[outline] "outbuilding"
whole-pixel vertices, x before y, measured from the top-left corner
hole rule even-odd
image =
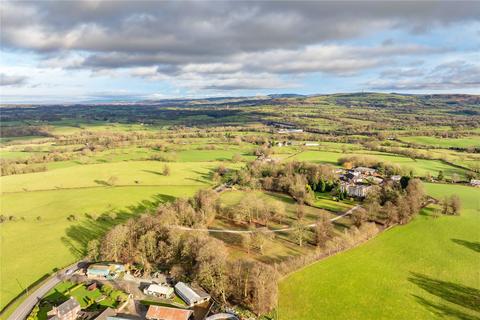
[[[146,319],[151,320],[189,320],[193,314],[193,310],[189,310],[167,307],[152,305],[150,305],[146,315]]]
[[[192,307],[192,306],[206,302],[210,300],[210,296],[205,292],[199,288],[193,289],[184,283],[179,281],[175,286],[175,292],[188,306]]]
[[[174,291],[175,290],[171,287],[158,284],[150,284],[148,287],[143,290],[146,295],[151,295],[162,298],[169,298],[173,295]]]

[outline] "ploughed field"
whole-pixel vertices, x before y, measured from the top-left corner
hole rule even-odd
[[[427,207],[415,220],[404,226],[394,227],[365,244],[309,266],[286,277],[280,282],[279,319],[445,319],[478,319],[480,315],[480,189],[471,187],[436,184],[426,184],[426,191],[432,196],[440,199],[446,195],[457,194],[462,198],[463,208],[460,216],[442,216],[435,219],[432,215],[432,209]]]

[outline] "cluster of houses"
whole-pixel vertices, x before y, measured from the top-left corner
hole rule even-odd
[[[379,185],[383,183],[384,179],[375,169],[366,167],[357,167],[349,170],[339,169],[335,172],[340,175],[339,176],[341,182],[340,187],[340,191],[346,193],[348,197],[353,197],[362,198],[366,197],[371,190],[374,185]],[[398,183],[400,182],[401,176],[399,175],[394,175],[390,177],[391,181]]]
[[[131,315],[119,313],[115,310],[111,308],[108,308],[104,310],[93,319],[95,320],[137,320],[141,319],[154,320],[192,320],[194,312],[189,309],[184,309],[155,305],[150,305],[144,318],[137,315]],[[53,309],[47,314],[49,320],[73,320],[78,319],[81,315],[81,307],[79,302],[73,297]]]
[[[194,320],[199,319],[195,314],[195,307],[199,306],[205,310],[202,320],[208,312],[210,304],[211,296],[198,286],[189,285],[183,282],[178,282],[173,286],[168,283],[165,276],[159,277],[150,278],[146,281],[152,281],[147,284],[143,290],[135,290],[136,294],[135,299],[151,301],[159,301],[158,306],[155,303],[149,304],[146,313],[133,315],[122,313],[122,310],[126,305],[118,309],[108,308],[99,313],[92,316],[85,317],[86,312],[82,311],[80,303],[73,297],[59,305],[54,307],[48,313],[48,320],[68,320],[81,319],[104,320],[134,320],[138,319],[157,320]],[[144,284],[145,278],[136,278],[128,273],[124,265],[115,263],[96,263],[88,266],[83,276],[94,284],[105,281],[121,283],[119,281],[134,283],[140,281],[139,283]],[[183,300],[184,304],[182,308],[174,303],[169,303],[175,296]],[[131,293],[130,298],[135,297]]]

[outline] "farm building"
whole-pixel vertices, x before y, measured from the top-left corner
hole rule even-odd
[[[303,145],[307,146],[319,146],[319,143],[309,142],[308,142]]]
[[[193,306],[210,300],[210,295],[209,295],[199,288],[194,290],[182,282],[178,282],[175,286],[175,291],[180,298],[189,306],[191,307]]]
[[[480,187],[480,180],[475,179],[471,179],[470,184],[472,186],[476,187]]]
[[[165,298],[169,298],[173,295],[174,291],[175,290],[171,287],[157,284],[151,284],[146,288],[144,289],[144,293],[147,295],[152,295],[158,297]]]
[[[117,278],[120,273],[125,271],[125,267],[123,265],[119,264],[107,263],[109,264],[93,264],[88,267],[86,274],[88,278],[112,279],[113,279]]]
[[[73,297],[71,297],[71,298],[63,303],[57,307],[53,307],[53,309],[46,314],[49,316],[49,320],[73,320],[77,318],[77,316],[81,309],[79,302]]]
[[[193,311],[191,310],[180,309],[153,305],[150,305],[146,315],[146,319],[151,320],[187,320],[191,318]]]

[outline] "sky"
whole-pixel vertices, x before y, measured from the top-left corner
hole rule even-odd
[[[280,93],[319,94],[368,91],[410,93],[463,93],[480,94],[480,1],[408,1],[354,2],[278,1],[40,1],[31,2],[1,0],[0,29],[0,94],[2,103],[72,103],[88,101],[129,101],[216,96],[250,96]]]

